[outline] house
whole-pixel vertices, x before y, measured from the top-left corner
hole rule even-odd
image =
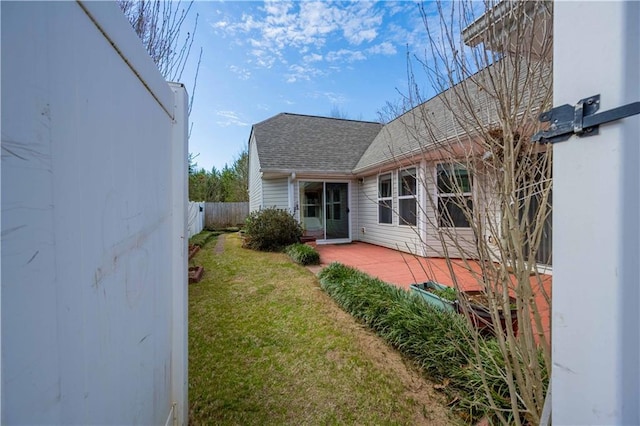
[[[249,138],[249,183],[250,211],[271,207],[289,210],[300,222],[305,235],[316,239],[319,244],[361,241],[424,256],[444,257],[442,239],[450,238],[451,232],[442,233],[442,228],[455,227],[455,240],[447,245],[447,254],[453,258],[474,251],[476,234],[462,214],[449,199],[463,195],[479,212],[496,210],[478,175],[473,185],[468,172],[451,161],[450,149],[471,141],[461,126],[453,119],[445,106],[446,96],[453,96],[448,90],[386,124],[282,113],[254,125]],[[453,175],[460,181],[463,194],[444,193],[442,182]],[[490,126],[494,119],[486,94],[476,93],[481,110],[485,110],[485,123]],[[476,90],[474,85],[468,85],[468,90]],[[550,245],[550,232],[545,243]],[[475,77],[482,78],[482,71]]]
[[[459,205],[461,199],[484,222],[499,220],[500,207],[492,189],[490,173],[473,173],[455,158],[469,153],[478,145],[478,158],[488,158],[495,154],[478,140],[478,135],[468,131],[470,127],[492,128],[498,120],[497,108],[489,81],[495,67],[519,88],[517,111],[531,122],[537,121],[537,115],[550,94],[551,63],[539,49],[532,49],[525,62],[517,57],[497,61],[385,124],[283,113],[253,125],[249,140],[249,183],[250,211],[271,207],[289,210],[299,221],[307,237],[316,239],[319,244],[361,241],[427,257],[475,257],[477,238],[483,238],[490,242],[500,238],[500,230],[472,226]],[[548,217],[537,260],[540,264],[550,264],[551,225]],[[488,36],[482,32],[482,22],[478,21],[468,28],[465,35],[477,44]],[[473,112],[461,109],[458,115],[451,113],[463,96],[474,100]],[[496,13],[509,14],[499,7]],[[509,19],[500,20],[509,27]],[[532,74],[538,79],[531,84]]]
[[[383,126],[378,123],[366,122],[291,114],[279,114],[274,117],[253,126],[250,138],[249,159],[249,194],[251,211],[274,206],[281,209],[286,209],[295,214],[305,230],[305,235],[315,237],[322,242],[351,242],[357,228],[357,204],[353,202],[355,194],[353,169]]]

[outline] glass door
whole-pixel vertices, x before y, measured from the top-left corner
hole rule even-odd
[[[348,192],[348,183],[310,182],[299,182],[300,220],[305,237],[314,238],[318,240],[344,240],[350,238],[349,221]]]
[[[323,182],[300,182],[300,222],[303,229],[303,236],[316,239],[324,239],[324,186]]]
[[[349,233],[348,183],[325,183],[326,240],[335,239],[349,239]]]

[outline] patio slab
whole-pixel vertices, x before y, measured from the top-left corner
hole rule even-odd
[[[335,261],[357,269],[381,280],[407,290],[411,284],[432,280],[445,285],[454,286],[454,279],[462,290],[476,290],[480,288],[478,281],[480,273],[480,267],[476,261],[465,262],[461,260],[454,260],[451,269],[444,258],[425,258],[383,247],[361,242],[355,242],[346,244],[317,245],[316,248],[320,255],[321,265],[311,270],[317,273],[320,269]],[[550,296],[552,279],[551,275],[542,275],[543,291],[536,292],[535,300],[542,316],[544,332],[548,339],[550,335],[550,325],[549,304],[545,298],[544,293]],[[532,285],[538,285],[535,277],[532,277]]]

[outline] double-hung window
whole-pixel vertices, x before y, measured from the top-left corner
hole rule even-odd
[[[472,216],[473,208],[471,182],[471,177],[467,169],[458,164],[438,164],[437,169],[438,213],[438,221],[439,227],[455,227],[470,228],[469,218]]]
[[[398,193],[399,215],[399,224],[414,226],[417,224],[417,182],[416,167],[407,169],[398,171]]]
[[[391,173],[387,173],[378,176],[378,222],[382,224],[392,224],[392,177]]]

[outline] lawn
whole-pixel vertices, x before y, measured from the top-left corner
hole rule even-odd
[[[449,413],[442,396],[393,350],[341,310],[320,288],[316,277],[305,268],[294,264],[285,254],[257,252],[241,248],[238,234],[227,234],[223,253],[214,253],[215,240],[208,242],[192,262],[204,266],[206,271],[202,281],[189,287],[189,382],[190,424],[296,424],[449,424],[458,422]]]

